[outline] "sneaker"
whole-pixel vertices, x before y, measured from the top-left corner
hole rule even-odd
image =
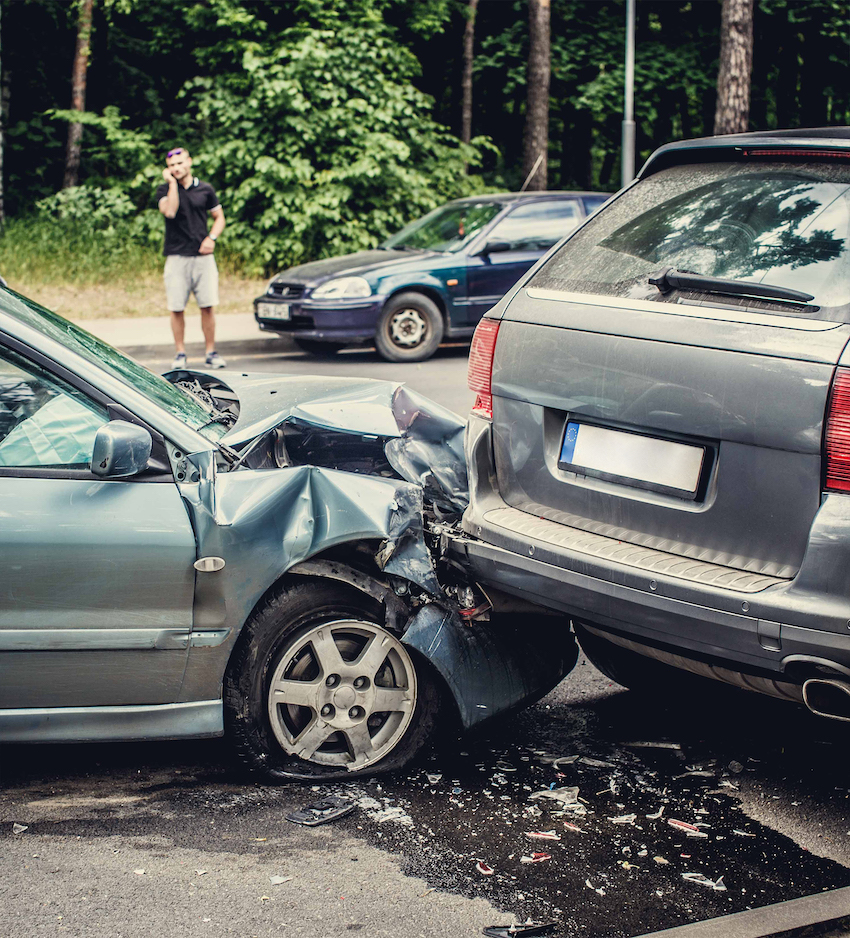
[[[206,355],[205,362],[206,366],[212,369],[221,369],[226,367],[226,363],[216,350]]]
[[[187,365],[187,357],[185,353],[177,353],[173,361],[172,366],[172,370],[181,370],[186,369]]]

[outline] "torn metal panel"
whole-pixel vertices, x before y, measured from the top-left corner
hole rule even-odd
[[[433,664],[448,686],[457,704],[463,727],[469,728],[491,717],[540,698],[555,686],[575,665],[578,653],[576,642],[565,620],[528,613],[494,616],[489,623],[463,622],[457,613],[432,604],[423,607],[415,614],[401,641],[417,650]]]
[[[197,384],[197,393],[208,395],[212,404],[225,408],[230,419],[236,421],[221,442],[243,454],[245,465],[255,468],[272,468],[293,463],[317,465],[360,473],[388,476],[394,474],[422,488],[426,499],[442,510],[460,514],[468,505],[468,485],[463,449],[464,422],[457,415],[399,383],[367,379],[268,376],[230,373],[225,377],[197,372],[179,372],[168,375],[192,393],[189,383]],[[263,463],[262,450],[252,459],[247,458],[260,439],[285,427],[282,448],[278,439],[270,459]]]

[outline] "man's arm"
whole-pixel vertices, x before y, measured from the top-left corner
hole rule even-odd
[[[158,206],[161,213],[167,218],[171,219],[175,218],[179,207],[179,202],[178,183],[169,170],[165,169],[163,172],[163,176],[168,186],[168,191],[166,195],[159,200]]]
[[[213,224],[208,236],[202,242],[199,249],[199,254],[212,254],[215,248],[215,241],[225,228],[225,217],[222,207],[219,205],[210,210],[209,214],[213,217]]]

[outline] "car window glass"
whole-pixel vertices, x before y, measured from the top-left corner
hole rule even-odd
[[[535,251],[546,250],[572,231],[582,218],[577,202],[570,200],[560,200],[547,202],[537,202],[519,206],[497,224],[486,237],[488,242],[496,241],[508,243],[511,251]]]
[[[587,214],[592,214],[607,201],[612,197],[609,195],[584,196],[582,200],[583,201]]]
[[[96,433],[108,420],[107,412],[76,390],[58,381],[38,366],[27,362],[10,352],[2,351],[0,355],[0,467],[28,468],[40,467],[84,469],[89,467]]]
[[[220,439],[227,431],[227,427],[219,423],[210,423],[214,415],[211,408],[206,407],[196,398],[184,392],[147,368],[63,317],[8,289],[2,293],[3,308],[5,312],[68,348],[85,359],[106,371],[113,377],[132,387],[171,414],[212,440]]]
[[[381,245],[385,249],[404,249],[427,250],[438,252],[455,252],[460,250],[480,232],[504,207],[501,202],[479,202],[450,203],[411,223]]]
[[[678,302],[683,290],[663,294],[648,282],[649,276],[669,267],[715,277],[776,285],[812,294],[819,311],[759,299],[724,296],[721,302],[759,308],[769,312],[843,321],[850,310],[850,284],[847,247],[850,234],[850,168],[833,163],[726,163],[677,166],[654,174],[624,193],[590,220],[536,275],[530,285],[583,293],[597,293],[658,302]],[[691,291],[684,297],[718,301],[717,295]]]

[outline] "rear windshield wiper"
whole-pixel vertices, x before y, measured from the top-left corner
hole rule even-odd
[[[665,268],[658,273],[648,278],[649,283],[656,286],[661,293],[665,294],[674,289],[694,290],[722,295],[749,296],[806,303],[814,299],[813,295],[781,286],[708,276],[672,268]]]

